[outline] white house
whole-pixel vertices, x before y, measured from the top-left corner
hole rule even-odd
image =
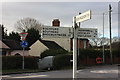
[[[24,56],[29,56],[29,52],[30,48],[27,47],[27,49],[26,47],[23,54],[23,49],[20,45],[20,42],[13,40],[8,39],[10,40],[7,39],[2,39],[4,40],[0,41],[2,43],[2,47],[0,47],[0,50],[2,55],[11,56],[18,55],[22,56],[24,53]]]
[[[54,41],[44,40],[40,40],[42,39],[38,40],[32,45],[31,45],[29,53],[30,56],[40,56],[40,54],[44,51],[48,49],[61,49],[66,50],[64,49],[55,42]]]
[[[47,40],[56,42],[56,43],[66,50],[69,51],[70,51],[71,48],[69,47],[71,47],[70,42],[70,38],[45,38],[42,40]]]
[[[9,47],[0,40],[0,55],[8,55],[10,52],[10,47]]]

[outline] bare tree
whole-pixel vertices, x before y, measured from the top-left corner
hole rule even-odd
[[[42,28],[43,25],[36,20],[37,19],[31,18],[25,18],[18,20],[15,25],[16,29],[21,32],[22,31],[26,30],[24,31],[26,31],[31,28],[33,28],[39,31],[40,32]]]

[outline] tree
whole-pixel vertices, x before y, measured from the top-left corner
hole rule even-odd
[[[25,18],[18,20],[15,25],[16,29],[17,29],[22,32],[23,32],[23,30],[27,31],[28,29],[33,28],[39,31],[40,32],[42,28],[43,25],[36,20],[37,19],[31,18]]]
[[[0,24],[0,31],[1,29],[0,33],[1,31],[0,35],[1,33],[0,38],[3,39],[4,39],[8,37],[7,33],[7,29],[4,27],[5,26]]]
[[[28,46],[31,46],[34,42],[40,38],[39,31],[33,28],[31,28],[27,30],[28,34],[26,38],[27,43],[28,41]]]
[[[18,41],[20,41],[20,37],[18,32],[11,31],[13,32],[9,33],[9,35],[7,39],[12,39]]]
[[[99,47],[104,45],[108,46],[109,44],[109,39],[105,37],[103,38],[104,37],[100,37],[102,38],[90,39],[90,44],[93,46]]]

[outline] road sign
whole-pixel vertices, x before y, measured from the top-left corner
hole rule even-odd
[[[71,38],[72,36],[73,28],[67,27],[56,27],[46,26],[48,27],[43,27],[42,29],[42,33],[41,34],[42,38]]]
[[[76,17],[76,23],[81,22],[86,20],[91,19],[91,11],[89,11],[91,10],[87,11],[77,16]]]
[[[90,38],[97,38],[97,29],[95,28],[78,28],[76,31],[77,38],[85,38],[83,39]]]
[[[21,37],[21,39],[22,41],[26,39],[26,36],[29,34],[27,32],[23,32],[19,34]]]
[[[24,41],[20,42],[20,44],[22,48],[26,48],[28,46],[28,42],[27,41]]]

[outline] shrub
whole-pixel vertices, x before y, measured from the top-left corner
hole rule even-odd
[[[2,69],[22,69],[22,56],[2,56]],[[33,69],[37,68],[37,58],[35,57],[25,57],[25,61],[24,59],[25,63],[25,68],[28,69]]]
[[[100,58],[102,55],[100,50],[88,49],[80,49],[79,52],[79,57],[82,58],[82,59],[87,57],[88,55],[89,57],[90,58],[95,58],[99,56]]]
[[[60,49],[50,49],[48,50],[44,50],[46,51],[42,52],[40,56],[42,57],[40,58],[43,58],[47,56],[55,56],[60,54],[64,54],[69,53],[67,51]]]
[[[29,57],[25,57],[25,68],[30,69],[37,69],[38,67],[38,63],[37,65],[38,59],[39,58],[35,57],[27,56]]]
[[[97,57],[101,57],[102,59],[103,55],[103,50],[101,49],[102,50],[88,49],[80,49],[80,51],[78,52],[80,52],[78,60],[78,67],[82,65],[88,65],[86,64],[90,65],[91,63],[93,66]],[[67,54],[56,55],[54,59],[53,64],[54,69],[61,69],[65,67],[71,67],[72,65],[73,64],[69,61],[72,60],[72,56],[73,58],[72,54],[74,53],[70,52]],[[117,50],[112,50],[113,57],[114,55],[115,57],[113,58],[120,57],[119,51],[120,53],[120,51],[116,49]],[[105,59],[107,59],[107,57],[110,61],[110,51],[109,50],[105,50],[104,54],[105,52]],[[89,61],[87,63],[84,61]]]
[[[3,56],[2,59],[2,69],[17,69],[22,68],[22,57],[18,56],[14,57],[15,56]]]

